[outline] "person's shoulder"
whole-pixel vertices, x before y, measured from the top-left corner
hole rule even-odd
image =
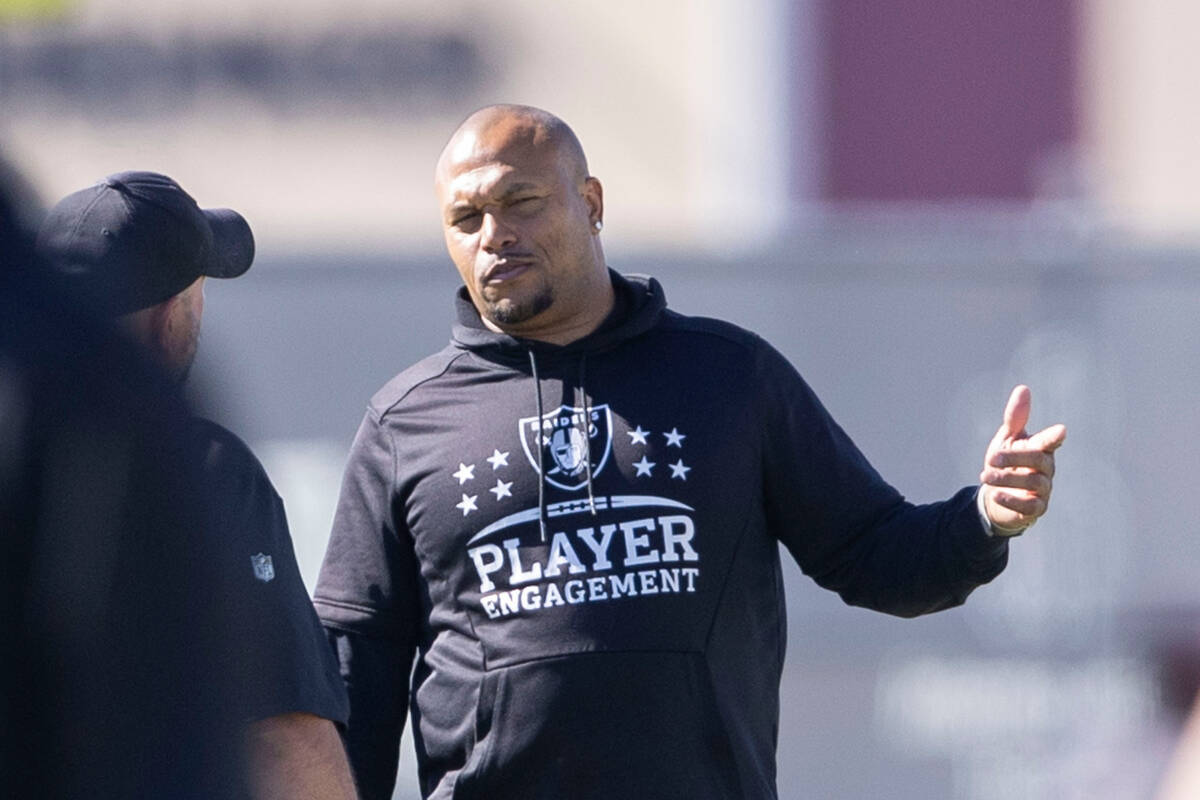
[[[448,345],[440,351],[424,358],[405,369],[395,376],[373,395],[368,404],[369,411],[377,417],[381,418],[397,410],[414,391],[444,376],[451,368],[457,359],[465,355],[467,351]]]
[[[704,353],[703,363],[707,369],[721,371],[728,377],[737,375],[746,380],[753,380],[754,385],[761,386],[763,381],[770,382],[795,370],[790,361],[773,345],[757,333],[728,321],[710,317],[685,315],[667,310],[658,328],[663,336],[676,339],[669,346],[672,355]]]
[[[669,309],[664,312],[660,326],[662,332],[694,337],[698,339],[708,338],[716,342],[723,342],[735,348],[743,350],[748,354],[759,352],[767,343],[756,333],[726,320],[702,316],[685,315]]]
[[[189,435],[194,445],[202,455],[202,464],[204,476],[210,487],[243,493],[258,488],[274,493],[274,489],[262,464],[245,442],[235,434],[216,422],[196,415],[189,421]]]
[[[194,442],[203,447],[206,457],[225,459],[255,459],[247,444],[238,436],[216,422],[200,416],[192,416],[189,421],[189,434]]]

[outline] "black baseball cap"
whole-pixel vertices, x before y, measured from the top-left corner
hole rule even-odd
[[[94,186],[70,194],[49,210],[41,227],[36,246],[44,264],[65,289],[96,305],[99,312],[116,316],[155,305],[184,290],[199,277],[232,278],[247,272],[254,258],[254,239],[249,225],[241,215],[231,209],[204,209],[171,178],[154,172],[130,171],[108,176]]]

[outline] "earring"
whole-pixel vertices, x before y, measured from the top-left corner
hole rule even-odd
[[[603,222],[600,220],[596,220],[594,223],[594,227],[597,232],[601,231],[603,227]]]

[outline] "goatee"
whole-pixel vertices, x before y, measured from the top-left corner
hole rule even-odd
[[[545,287],[541,291],[525,302],[519,303],[503,300],[496,303],[487,304],[490,319],[499,326],[508,326],[522,323],[531,319],[549,308],[553,303],[554,299],[553,292],[549,287]]]

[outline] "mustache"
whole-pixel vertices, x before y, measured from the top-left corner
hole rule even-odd
[[[535,258],[533,253],[526,251],[510,250],[512,251],[503,251],[495,255],[488,266],[483,272],[482,279],[486,281],[498,273],[502,272],[514,266],[533,262]]]

